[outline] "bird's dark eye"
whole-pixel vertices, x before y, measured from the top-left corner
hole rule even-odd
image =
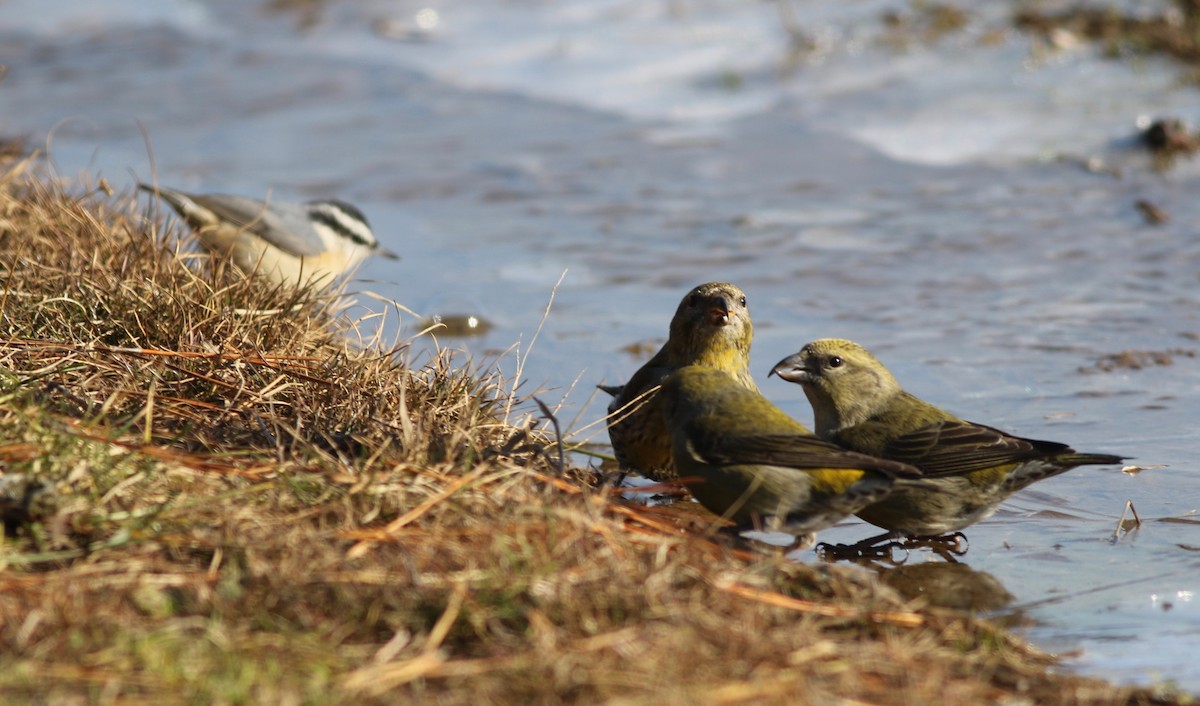
[[[837,368],[842,366],[844,362],[843,359],[838,356],[829,356],[827,363],[830,368]]]
[[[744,309],[747,305],[747,300],[745,296],[741,296],[739,302],[740,300],[740,304]]]
[[[699,305],[700,301],[700,296],[697,294],[692,294],[688,300],[688,305],[691,307],[695,307]]]

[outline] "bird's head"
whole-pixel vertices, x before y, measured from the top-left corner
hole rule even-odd
[[[894,376],[867,350],[859,344],[843,339],[819,339],[805,345],[796,353],[782,360],[773,367],[770,374],[802,386],[814,409],[818,429],[836,429],[860,423],[888,399],[902,391]]]
[[[675,365],[699,364],[728,370],[732,367],[746,368],[753,331],[745,293],[734,285],[720,282],[711,282],[695,287],[682,299],[671,322],[668,348]]]

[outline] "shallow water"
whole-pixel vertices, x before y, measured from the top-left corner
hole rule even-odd
[[[803,421],[812,418],[800,389],[764,376],[775,362],[815,337],[846,336],[870,346],[910,390],[973,420],[1163,467],[1128,476],[1116,468],[1084,468],[1038,484],[971,531],[966,568],[906,570],[982,578],[992,609],[996,583],[1013,597],[1003,608],[1031,618],[1030,639],[1048,649],[1079,654],[1068,662],[1083,672],[1137,682],[1171,681],[1200,692],[1200,605],[1200,478],[1195,463],[1198,367],[1200,294],[1200,161],[1158,173],[1132,143],[1139,117],[1198,114],[1200,91],[1179,86],[1177,69],[1154,60],[1105,62],[1083,45],[1056,51],[1006,29],[1004,3],[966,2],[972,20],[964,30],[931,42],[890,42],[879,13],[907,4],[791,2],[809,48],[794,52],[774,4],[721,0],[577,0],[573,2],[334,2],[305,14],[238,2],[8,1],[0,9],[0,60],[10,71],[0,86],[0,130],[47,146],[61,174],[98,173],[119,189],[155,176],[139,123],[148,137],[159,181],[182,189],[299,198],[339,195],[363,208],[383,243],[405,259],[368,262],[356,287],[399,301],[417,315],[388,313],[388,335],[411,336],[429,314],[480,314],[494,325],[483,337],[437,341],[482,357],[518,345],[527,392],[564,404],[558,416],[578,429],[603,415],[603,399],[588,400],[594,383],[623,381],[650,353],[627,353],[630,344],[658,345],[681,294],[700,281],[728,279],[748,291],[756,327],[753,363],[765,393]],[[1168,365],[1086,373],[1103,356],[1126,350],[1184,350]],[[1112,541],[1127,498],[1145,521],[1140,530]],[[822,534],[825,541],[852,541],[874,531],[854,521]],[[1148,225],[1133,204],[1143,198],[1170,214],[1166,225]],[[534,335],[559,277],[555,301],[535,343]],[[519,357],[509,352],[497,364],[512,374]],[[908,558],[913,568],[935,558],[924,550]],[[414,342],[414,360],[434,343],[426,337]],[[1121,176],[1084,168],[1090,157]],[[582,434],[604,442],[602,427]],[[361,294],[363,308],[384,308]]]

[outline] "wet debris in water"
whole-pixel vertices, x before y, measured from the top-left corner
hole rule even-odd
[[[1200,134],[1190,130],[1184,121],[1176,118],[1162,118],[1151,121],[1145,119],[1139,120],[1141,142],[1150,150],[1158,169],[1169,169],[1177,158],[1189,156],[1200,149]]]
[[[1145,221],[1149,225],[1161,225],[1169,222],[1170,218],[1168,214],[1150,201],[1142,199],[1135,202],[1135,206],[1141,213]]]
[[[938,40],[947,35],[965,29],[970,18],[964,10],[949,4],[933,2],[929,3],[913,3],[908,12],[893,9],[885,11],[880,18],[890,34],[884,40],[898,49],[917,43],[924,44]]]
[[[1116,542],[1123,536],[1134,530],[1140,529],[1141,525],[1141,520],[1131,500],[1127,500],[1112,536],[1112,541]]]
[[[431,330],[437,335],[455,337],[469,337],[482,335],[490,331],[494,326],[487,320],[477,315],[467,315],[449,314],[447,315],[436,315],[422,321],[419,326],[423,330]]]
[[[1109,176],[1119,180],[1122,176],[1122,173],[1120,169],[1105,162],[1103,158],[1096,156],[1083,157],[1068,155],[1055,155],[1052,159],[1056,161],[1079,167],[1088,173]]]
[[[1169,467],[1165,464],[1156,464],[1145,466],[1137,465],[1127,465],[1122,468],[1122,472],[1129,475],[1136,475],[1145,470],[1159,469]]]
[[[328,3],[323,0],[272,0],[265,5],[266,12],[274,14],[290,14],[295,17],[297,29],[308,31],[317,27],[325,16]]]
[[[443,30],[442,19],[436,9],[429,7],[423,7],[406,17],[396,17],[382,18],[373,22],[373,28],[377,35],[387,39],[406,42],[422,42],[431,41],[438,38]]]
[[[620,348],[621,352],[628,354],[632,357],[639,358],[647,357],[652,355],[662,346],[663,340],[657,340],[642,341],[629,344]]]
[[[1034,6],[1023,8],[1013,15],[1013,24],[1019,30],[1051,40],[1066,33],[1095,42],[1110,57],[1166,55],[1185,65],[1194,65],[1200,62],[1200,36],[1196,33],[1200,24],[1200,15],[1195,6],[1195,0],[1174,0],[1159,5],[1162,9],[1155,13],[1146,13],[1141,7],[1126,12],[1109,4],[1089,7],[1090,3],[1072,3],[1068,9],[1058,13],[1046,12]]]
[[[1163,118],[1154,120],[1142,128],[1140,135],[1143,142],[1150,150],[1160,153],[1179,153],[1190,154],[1200,147],[1200,139],[1188,129],[1187,125],[1179,118]]]
[[[1196,358],[1196,351],[1187,349],[1172,349],[1164,351],[1144,351],[1126,350],[1118,353],[1102,356],[1091,366],[1084,366],[1079,369],[1080,373],[1091,374],[1101,372],[1111,372],[1119,369],[1138,370],[1149,367],[1173,365],[1176,357]]]

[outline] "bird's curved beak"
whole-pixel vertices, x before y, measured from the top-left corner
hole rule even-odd
[[[711,303],[708,313],[710,323],[717,326],[722,326],[730,324],[732,307],[727,299],[723,296],[717,296]]]
[[[786,381],[796,383],[800,383],[811,381],[813,377],[810,372],[805,366],[803,357],[799,352],[783,359],[773,367],[768,376],[775,375]]]

